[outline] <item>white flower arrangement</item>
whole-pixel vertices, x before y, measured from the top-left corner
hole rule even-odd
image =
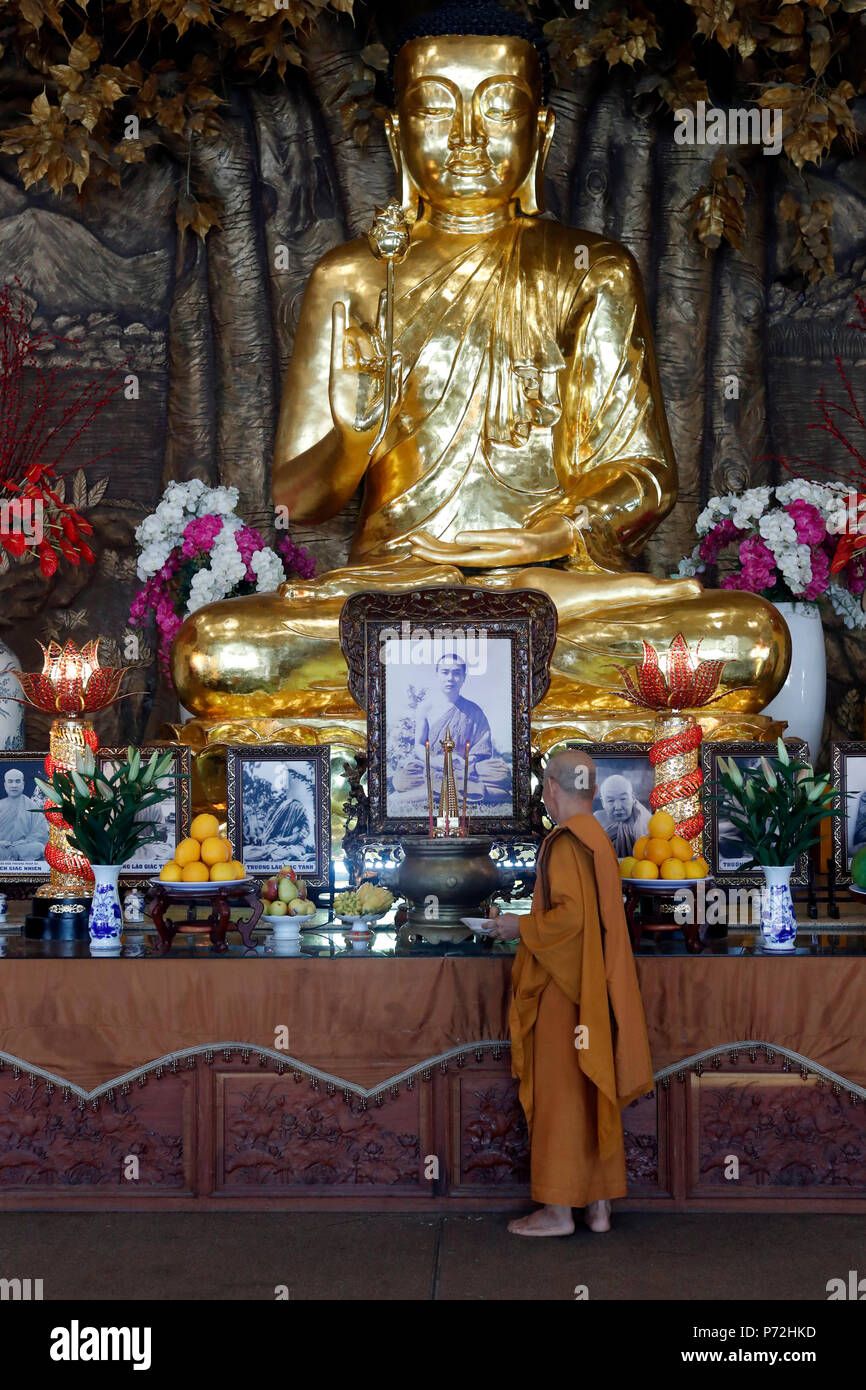
[[[247,564],[238,548],[237,535],[245,526],[235,510],[240,496],[237,487],[209,487],[197,478],[186,482],[170,482],[154,512],[144,519],[135,532],[136,541],[141,548],[137,564],[138,578],[145,583],[159,573],[183,544],[186,529],[190,521],[206,517],[222,517],[223,524],[210,546],[208,566],[197,569],[191,581],[189,596],[183,616],[187,616],[205,605],[233,595],[247,576]],[[279,554],[268,546],[255,549],[249,559],[249,566],[256,578],[255,592],[271,592],[287,579],[285,565]]]
[[[859,514],[859,498],[843,482],[819,483],[797,478],[775,487],[764,486],[712,498],[696,520],[696,533],[701,538],[693,551],[679,562],[675,577],[690,577],[704,572],[728,546],[738,545],[741,568],[722,579],[723,586],[761,593],[775,600],[814,603],[825,597],[848,628],[866,628],[866,591],[863,566],[866,554],[850,541],[866,532],[866,519]],[[852,512],[851,497],[856,499]]]

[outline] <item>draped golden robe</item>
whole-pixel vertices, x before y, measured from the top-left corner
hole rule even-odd
[[[513,973],[513,994],[510,1014],[513,1074],[520,1080],[519,1094],[531,1135],[531,1197],[540,1202],[573,1207],[626,1194],[626,1173],[620,1109],[653,1088],[653,1071],[637,977],[623,908],[618,863],[609,839],[591,815],[581,813],[553,830],[541,847],[531,913],[521,919],[521,938]]]
[[[450,542],[462,531],[526,526],[549,512],[573,517],[581,503],[612,487],[620,501],[623,550],[633,552],[674,502],[676,471],[655,368],[640,277],[632,258],[616,243],[542,219],[519,219],[461,249],[396,300],[395,346],[402,356],[404,389],[402,406],[369,464],[363,506],[349,563],[373,564],[409,554],[407,539],[422,530]],[[614,558],[613,568],[626,568],[621,554]]]

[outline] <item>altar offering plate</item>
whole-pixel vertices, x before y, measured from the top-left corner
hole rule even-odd
[[[313,914],[263,914],[260,921],[271,927],[274,940],[280,942],[299,941],[302,929],[319,924],[322,910],[318,909]]]
[[[176,895],[195,897],[205,897],[209,894],[214,895],[219,891],[231,893],[238,892],[248,892],[255,882],[252,878],[229,880],[211,880],[200,882],[165,881],[158,878],[151,879],[151,884],[154,888],[161,887]]]
[[[621,879],[622,884],[634,887],[637,891],[652,893],[661,893],[679,890],[685,888],[693,888],[702,883],[706,886],[713,882],[711,874],[699,879],[692,878],[674,879],[653,879],[626,877]]]
[[[384,911],[360,915],[336,914],[341,922],[346,926],[351,934],[366,933],[372,931],[373,925],[384,915]]]

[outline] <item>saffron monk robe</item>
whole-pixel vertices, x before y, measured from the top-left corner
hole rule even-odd
[[[572,1207],[584,1207],[586,1224],[596,1232],[610,1229],[610,1199],[627,1195],[621,1108],[654,1088],[653,1072],[643,1009],[623,907],[619,867],[612,844],[591,813],[597,775],[592,760],[580,750],[566,750],[550,758],[543,783],[544,802],[555,825],[539,851],[536,886],[529,915],[499,914],[489,934],[501,940],[521,939],[513,969],[510,1020],[513,1069],[530,1136],[531,1196],[543,1205],[528,1216],[509,1222],[509,1232],[528,1236],[565,1235],[574,1231]]]

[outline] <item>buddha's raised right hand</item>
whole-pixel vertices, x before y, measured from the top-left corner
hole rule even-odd
[[[376,328],[366,326],[349,313],[346,304],[338,300],[333,304],[329,399],[335,425],[347,441],[369,447],[378,431],[383,409],[385,367],[384,291],[380,299]],[[398,352],[392,352],[392,386],[391,419],[399,411],[402,401],[402,358]]]

